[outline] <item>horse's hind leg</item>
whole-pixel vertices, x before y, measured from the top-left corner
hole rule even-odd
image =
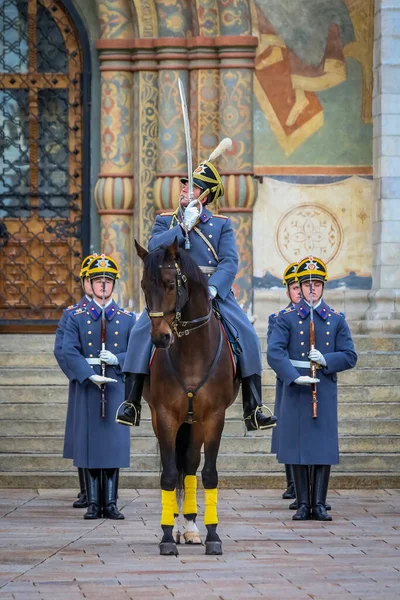
[[[222,543],[216,531],[218,522],[217,510],[218,496],[218,475],[216,467],[216,463],[224,421],[217,423],[215,415],[213,421],[208,423],[204,428],[206,433],[205,436],[204,448],[205,460],[202,472],[202,479],[205,492],[205,506],[204,523],[207,529],[207,535],[205,543],[207,555],[219,555],[223,554],[222,547]]]
[[[199,531],[196,524],[197,510],[197,482],[196,475],[197,469],[200,463],[200,455],[202,443],[202,439],[201,432],[196,425],[193,425],[191,442],[187,452],[185,470],[187,473],[184,480],[184,494],[183,513],[185,520],[185,531],[183,535],[186,544],[198,545],[202,543]]]

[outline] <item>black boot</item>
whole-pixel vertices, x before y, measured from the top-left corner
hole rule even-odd
[[[292,465],[293,471],[298,508],[296,514],[291,518],[294,520],[309,520],[311,516],[310,505],[310,489],[309,470],[307,465]]]
[[[296,498],[293,473],[292,465],[287,465],[286,463],[285,467],[287,484],[286,490],[282,495],[282,499],[292,499]]]
[[[137,374],[127,373],[125,381],[125,400],[119,407],[117,411],[116,418],[117,423],[129,426],[139,426],[140,422],[141,408],[141,400],[144,381],[146,374]]]
[[[312,485],[312,518],[321,521],[332,521],[332,517],[327,513],[326,506],[326,499],[329,482],[330,472],[330,465],[314,465],[314,474]]]
[[[245,424],[248,431],[261,429],[261,430],[274,427],[277,421],[276,417],[272,415],[267,417],[262,412],[262,383],[261,376],[257,374],[254,374],[250,376],[242,379],[242,387],[243,411]]]
[[[84,515],[84,519],[88,519],[92,520],[101,518],[102,514],[101,507],[101,469],[85,469],[86,479],[88,503],[88,510]]]
[[[79,483],[80,485],[80,491],[78,495],[78,499],[73,503],[73,508],[87,508],[88,506],[86,490],[85,471],[83,468],[78,468]]]
[[[117,508],[117,499],[119,475],[119,469],[116,468],[112,469],[103,469],[102,488],[103,495],[102,496],[102,505],[103,517],[116,520],[122,520],[126,518]]]

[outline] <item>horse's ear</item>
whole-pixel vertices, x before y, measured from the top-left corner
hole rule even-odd
[[[139,244],[135,239],[134,241],[137,254],[142,260],[148,255],[148,251]]]
[[[174,241],[171,245],[166,248],[165,256],[167,260],[176,260],[177,256],[178,247],[178,240],[176,236],[174,240]]]

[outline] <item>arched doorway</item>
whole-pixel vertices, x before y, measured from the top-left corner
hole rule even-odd
[[[89,249],[89,126],[88,119],[90,67],[87,41],[80,19],[68,1],[32,0],[3,0],[0,15],[3,45],[0,51],[0,282],[0,327],[2,331],[41,331],[57,322],[63,308],[80,296],[79,268],[82,257]]]

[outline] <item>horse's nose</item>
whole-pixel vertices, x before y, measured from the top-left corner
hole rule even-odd
[[[153,342],[156,348],[161,348],[165,349],[170,347],[173,341],[173,336],[169,333],[160,333],[160,334],[156,336],[153,340]]]

